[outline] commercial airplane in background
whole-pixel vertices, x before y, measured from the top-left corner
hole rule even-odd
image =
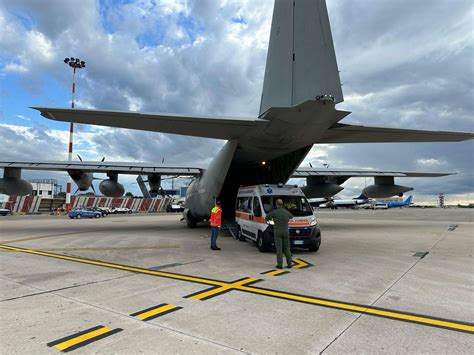
[[[332,199],[326,200],[326,202],[319,205],[320,208],[330,208],[347,207],[351,207],[362,206],[368,204],[371,200],[366,196],[362,194],[359,197],[351,199]]]
[[[117,196],[124,192],[118,180],[119,174],[147,175],[156,188],[163,175],[181,175],[194,177],[187,191],[185,217],[190,227],[195,227],[198,222],[208,218],[215,199],[221,199],[225,215],[234,216],[236,192],[241,185],[284,183],[293,177],[307,179],[304,191],[308,198],[333,196],[343,189],[340,185],[352,177],[374,177],[374,184],[365,188],[363,194],[374,199],[403,194],[413,188],[395,184],[395,177],[430,177],[450,175],[446,173],[418,173],[390,171],[298,168],[314,144],[408,142],[452,142],[473,139],[473,133],[467,133],[372,127],[340,123],[350,112],[336,109],[336,104],[344,101],[325,0],[275,0],[270,38],[259,114],[255,117],[239,118],[73,109],[36,107],[43,117],[54,120],[219,139],[227,141],[207,168],[154,165],[136,163],[40,162],[33,160],[27,162],[1,161],[0,168],[4,168],[4,177],[0,181],[0,191],[9,194],[29,194],[32,185],[21,179],[21,169],[55,170],[68,172],[80,188],[90,187],[92,174],[96,172],[106,173],[109,178],[101,183],[103,193],[109,196]]]
[[[389,201],[383,202],[390,208],[400,207],[400,208],[408,206],[414,203],[411,201],[413,200],[413,196],[411,195],[404,201]]]

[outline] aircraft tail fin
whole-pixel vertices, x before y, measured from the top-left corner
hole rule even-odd
[[[411,194],[405,201],[406,204],[408,204],[412,203],[413,197]]]
[[[279,0],[275,2],[264,80],[260,111],[260,116],[271,107],[292,107],[309,99],[314,99],[319,95],[333,95],[336,103],[343,102],[343,97],[332,37],[326,4],[324,0]]]
[[[368,200],[369,198],[365,195],[363,193],[358,197],[355,199],[360,200],[358,199],[362,200]]]

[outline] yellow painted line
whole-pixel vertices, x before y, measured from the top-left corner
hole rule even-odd
[[[106,267],[156,276],[173,279],[209,285],[218,287],[190,296],[194,299],[202,299],[206,297],[211,297],[227,291],[238,290],[253,294],[279,298],[285,300],[294,301],[364,314],[411,322],[471,333],[474,333],[474,324],[459,322],[454,320],[438,319],[428,316],[405,313],[400,311],[387,310],[369,306],[358,305],[332,300],[328,300],[309,296],[294,294],[282,291],[267,289],[246,285],[259,280],[255,278],[246,278],[242,280],[231,283],[192,276],[151,270],[129,266],[73,257],[4,245],[0,245],[0,249],[9,250],[50,257],[93,265]]]
[[[292,267],[293,269],[297,269],[302,268],[309,265],[310,264],[302,260],[298,259],[293,259],[293,263],[294,262],[298,264]]]
[[[240,290],[255,294],[259,294],[289,300],[324,306],[339,309],[357,312],[359,313],[368,314],[418,323],[463,331],[467,332],[474,333],[474,325],[458,323],[454,321],[440,320],[425,316],[405,314],[400,312],[387,310],[381,310],[370,307],[360,306],[341,302],[318,299],[301,295],[296,295],[289,293],[253,287],[254,286],[240,286]]]
[[[237,289],[242,285],[253,282],[257,281],[259,279],[253,278],[247,278],[245,279],[234,283],[230,283],[218,288],[203,292],[195,295],[191,297],[192,299],[197,300],[202,300],[202,299],[217,295],[224,292],[234,289]]]
[[[112,251],[116,250],[118,251],[125,250],[123,251],[134,250],[153,250],[162,249],[181,248],[177,245],[172,245],[170,246],[154,246],[132,247],[86,247],[82,248],[80,247],[58,248],[45,248],[44,251]],[[19,252],[16,250],[0,250],[0,252]]]
[[[0,248],[10,250],[49,257],[88,264],[128,271],[135,272],[168,278],[210,285],[219,286],[224,286],[229,283],[214,280],[191,276],[179,274],[157,271],[141,268],[99,261],[92,260],[45,252],[28,249],[19,248],[5,245],[0,245]]]
[[[46,345],[49,347],[53,347],[64,352],[68,352],[79,348],[107,337],[122,331],[124,329],[118,328],[112,329],[102,326],[97,326],[92,328],[91,328],[51,342]]]
[[[283,273],[287,273],[287,271],[281,270],[272,270],[274,271],[270,271],[263,274],[269,276],[275,276],[279,275]]]
[[[176,306],[172,305],[165,305],[163,306],[147,312],[142,313],[136,316],[137,318],[144,319],[148,318],[167,311],[177,308]]]
[[[132,247],[134,246],[126,247],[87,247],[81,248],[81,247],[59,248],[47,248],[44,250],[49,251],[100,251],[123,250],[146,250],[151,249],[153,250],[158,249],[179,248],[179,246],[177,245],[172,245],[170,246],[154,246]]]
[[[97,337],[104,334],[111,332],[113,329],[107,327],[103,327],[99,329],[98,329],[71,339],[52,346],[53,347],[57,349],[62,351],[67,350],[67,349],[79,344]]]

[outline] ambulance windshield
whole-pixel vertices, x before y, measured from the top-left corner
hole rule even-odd
[[[310,205],[304,196],[262,196],[261,198],[265,212],[268,213],[276,209],[276,199],[282,199],[284,207],[294,215],[295,217],[300,216],[310,216],[314,214]]]

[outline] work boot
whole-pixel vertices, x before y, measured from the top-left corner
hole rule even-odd
[[[278,266],[277,264],[276,268],[279,269],[283,269],[283,267],[282,266]]]
[[[222,249],[216,246],[211,246],[211,249],[214,250],[220,250]]]
[[[294,262],[291,263],[291,264],[286,267],[289,269],[290,269],[297,264]]]

